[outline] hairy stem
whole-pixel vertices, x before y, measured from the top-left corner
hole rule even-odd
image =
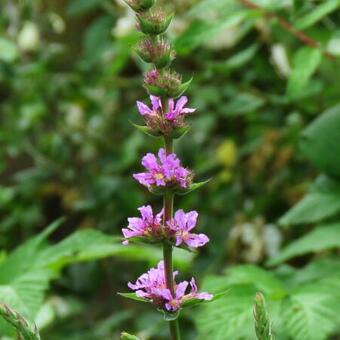
[[[167,288],[168,288],[173,296],[175,296],[175,287],[173,275],[172,250],[173,252],[172,245],[165,241],[163,243],[163,250],[164,268]],[[164,199],[163,210],[163,224],[165,225],[166,221],[170,220],[173,215],[173,210],[174,194],[170,191],[166,191],[163,198]],[[180,333],[178,321],[177,319],[169,322],[169,326],[170,336],[172,340],[180,340]],[[165,149],[167,154],[173,153],[173,141],[171,138],[165,137]]]

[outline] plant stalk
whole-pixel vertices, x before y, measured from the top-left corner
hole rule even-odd
[[[166,283],[167,287],[170,291],[175,298],[175,287],[173,275],[173,266],[172,253],[173,249],[172,245],[165,241],[163,243],[163,251],[164,267]],[[163,198],[164,199],[163,210],[163,224],[165,225],[166,221],[170,220],[173,216],[173,212],[174,194],[170,191],[166,191]],[[169,321],[169,328],[170,336],[171,340],[180,340],[180,332],[178,320]],[[165,137],[165,149],[167,154],[173,153],[173,141],[171,138]]]

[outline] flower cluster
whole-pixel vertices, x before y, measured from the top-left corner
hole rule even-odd
[[[155,216],[151,206],[144,206],[138,209],[141,214],[141,218],[134,217],[128,219],[128,224],[127,228],[123,228],[122,231],[125,239],[124,239],[123,244],[127,245],[129,243],[129,239],[136,237],[142,237],[151,241],[167,240],[174,243],[177,246],[185,245],[191,248],[197,248],[206,244],[210,239],[204,234],[195,234],[190,232],[196,227],[198,215],[197,211],[193,211],[186,213],[182,210],[178,210],[175,214],[173,218],[162,225],[163,210]]]
[[[192,173],[187,169],[181,166],[180,161],[174,153],[167,155],[165,149],[161,148],[158,153],[158,159],[153,153],[149,153],[144,156],[142,160],[142,164],[148,172],[138,173],[132,176],[141,184],[149,188],[155,187],[173,187],[188,188],[192,181]]]
[[[189,108],[185,107],[188,102],[188,98],[185,96],[180,97],[176,102],[172,97],[168,101],[167,111],[162,107],[162,103],[160,98],[156,96],[150,95],[151,107],[147,106],[144,102],[137,101],[137,107],[140,114],[145,120],[148,127],[153,131],[158,132],[158,131],[166,135],[168,135],[172,132],[174,128],[180,128],[185,126],[184,121],[186,115],[191,114],[197,110],[193,108]]]
[[[211,300],[213,296],[207,293],[198,293],[197,286],[193,277],[190,282],[184,281],[174,285],[174,295],[167,287],[164,272],[164,261],[159,261],[157,268],[151,268],[148,272],[143,274],[137,279],[136,283],[128,283],[129,288],[135,291],[137,296],[148,300],[158,307],[158,308],[173,312],[179,310],[184,303],[194,299],[205,300]],[[174,279],[178,274],[177,270],[173,274]],[[190,285],[190,289],[188,290],[189,285]]]

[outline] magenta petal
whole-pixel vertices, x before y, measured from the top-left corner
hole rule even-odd
[[[162,107],[160,98],[152,95],[151,94],[150,98],[152,105],[154,111],[156,111],[160,108]]]
[[[187,281],[182,281],[184,282],[180,282],[176,287],[176,299],[181,299],[185,294],[185,292],[189,284]]]
[[[187,224],[186,229],[189,231],[193,229],[196,226],[198,215],[197,211],[191,211],[186,214]]]
[[[208,300],[209,301],[213,299],[213,295],[205,292],[201,292],[203,293],[198,293],[196,296],[196,298],[204,300]]]
[[[176,106],[175,111],[180,112],[182,111],[184,107],[187,103],[188,102],[188,98],[186,96],[182,96],[177,102]]]
[[[137,107],[139,112],[142,116],[151,114],[152,112],[150,108],[142,102],[138,101],[137,102]]]
[[[206,235],[202,234],[190,234],[188,238],[187,238],[185,242],[189,247],[194,248],[202,247],[204,245],[208,242],[209,242],[209,238]]]

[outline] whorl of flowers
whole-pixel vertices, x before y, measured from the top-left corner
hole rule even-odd
[[[165,148],[161,148],[158,153],[158,159],[154,154],[150,153],[146,154],[142,159],[142,164],[145,168],[147,172],[137,173],[132,176],[141,184],[149,188],[152,187],[173,187],[177,186],[183,188],[187,188],[191,183],[192,179],[192,175],[191,171],[186,168],[182,167],[180,161],[174,153],[166,154]]]
[[[151,268],[148,272],[143,274],[137,279],[136,283],[128,283],[129,288],[135,291],[137,296],[148,300],[158,308],[173,312],[179,310],[183,304],[193,299],[204,300],[210,300],[214,297],[212,295],[204,292],[202,293],[198,293],[194,277],[190,282],[186,281],[175,283],[175,294],[173,295],[167,287],[164,272],[164,262],[160,261],[156,268]],[[178,274],[178,270],[172,273],[174,279]]]
[[[197,223],[198,215],[196,211],[185,212],[180,209],[173,214],[173,204],[174,196],[178,194],[186,194],[200,187],[205,182],[193,183],[193,172],[187,168],[182,166],[181,162],[173,150],[173,140],[182,137],[189,129],[184,119],[197,110],[187,107],[188,101],[187,96],[183,95],[191,83],[191,79],[184,83],[181,75],[169,67],[175,57],[175,52],[169,42],[164,36],[174,16],[166,13],[161,9],[154,9],[154,0],[124,0],[136,13],[137,27],[145,36],[140,42],[135,50],[141,59],[153,65],[144,75],[144,86],[150,97],[151,105],[142,101],[137,101],[137,109],[146,126],[134,125],[140,130],[155,137],[163,137],[165,146],[159,150],[157,155],[148,152],[142,159],[143,172],[133,174],[133,178],[146,187],[153,193],[163,195],[163,209],[157,214],[150,205],[139,207],[140,217],[132,217],[128,219],[128,224],[122,231],[124,237],[123,242],[126,246],[131,240],[159,243],[163,246],[163,259],[158,265],[139,277],[135,283],[129,283],[128,287],[134,291],[133,299],[141,299],[151,303],[159,309],[172,316],[169,320],[171,339],[176,340],[180,338],[179,326],[176,319],[181,309],[195,301],[211,300],[213,296],[207,293],[199,293],[194,278],[189,281],[175,282],[178,272],[172,270],[172,255],[173,247],[196,248],[204,246],[209,240],[207,235],[192,233]]]

